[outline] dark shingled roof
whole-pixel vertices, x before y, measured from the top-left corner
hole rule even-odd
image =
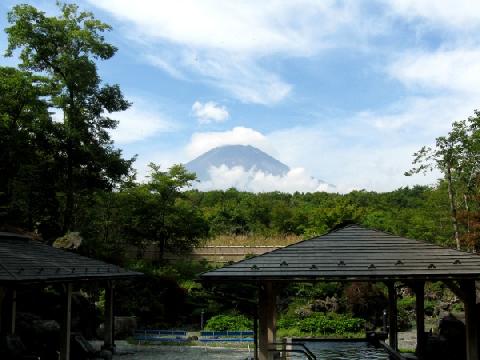
[[[40,242],[32,240],[28,237],[16,234],[0,232],[0,284],[66,281],[78,281],[91,280],[114,279],[143,275],[140,273],[126,270],[117,266],[49,246]]]
[[[206,272],[199,277],[203,280],[247,280],[251,281],[264,280],[328,280],[332,281],[353,280],[397,280],[420,279],[428,280],[443,279],[480,279],[480,256],[470,253],[446,248],[425,242],[405,238],[355,225],[349,225],[321,236],[304,241],[212,271]]]

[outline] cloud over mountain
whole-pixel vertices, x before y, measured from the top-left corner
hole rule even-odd
[[[196,173],[200,181],[196,187],[201,190],[226,189],[233,187],[243,191],[262,192],[276,191],[289,192],[301,191],[299,192],[332,191],[334,187],[309,175],[303,168],[292,169],[266,153],[252,146],[246,145],[225,145],[208,151],[186,164],[187,169]]]

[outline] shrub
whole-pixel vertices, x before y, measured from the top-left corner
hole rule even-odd
[[[223,314],[214,316],[207,321],[205,328],[205,330],[216,331],[232,331],[253,330],[253,321],[245,316],[243,315],[227,315]]]
[[[349,333],[356,333],[362,331],[365,325],[365,320],[358,318],[353,318],[347,315],[341,315],[333,313],[323,314],[325,313],[312,313],[311,315],[307,316],[303,319],[300,319],[287,316],[280,319],[278,323],[278,328],[289,329],[293,329],[297,328],[301,333],[315,335],[345,335]]]
[[[329,297],[336,296],[341,292],[342,288],[342,284],[333,282],[328,282],[324,283],[320,282],[315,284],[304,283],[296,285],[296,293],[295,295],[299,297],[312,299]]]

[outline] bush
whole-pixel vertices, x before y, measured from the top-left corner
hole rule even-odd
[[[243,315],[216,315],[209,319],[206,324],[205,330],[216,331],[234,331],[253,330],[253,321],[245,316]]]
[[[349,333],[357,333],[363,330],[365,325],[365,320],[358,318],[353,318],[347,315],[341,315],[333,313],[323,314],[325,313],[314,313],[302,319],[295,318],[287,316],[279,320],[278,325],[279,328],[287,329],[298,329],[302,334],[319,335],[345,335]]]
[[[343,288],[342,284],[334,282],[327,282],[323,283],[321,282],[316,284],[304,283],[298,284],[296,287],[296,296],[303,298],[315,299],[320,298],[322,299],[328,297],[337,296],[341,292]]]

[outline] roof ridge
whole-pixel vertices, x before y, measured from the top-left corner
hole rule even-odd
[[[417,239],[401,235],[399,235],[392,233],[388,231],[382,230],[376,228],[372,228],[357,224],[350,224],[337,230],[340,230],[350,226],[355,226],[355,225],[360,228],[366,230],[370,230],[376,232],[403,239],[413,241],[420,243],[425,244],[439,248],[444,249],[453,250],[459,252],[466,253],[466,254],[479,256],[480,254],[478,253],[472,252],[462,249],[458,249],[431,242],[427,240]]]
[[[267,254],[271,254],[280,250],[285,250],[293,246],[318,238],[325,236],[329,234],[346,228],[347,227],[356,225],[360,227],[362,227],[361,226],[355,223],[353,224],[347,224],[344,226],[339,228],[335,228],[328,231],[322,234],[317,236],[309,237],[308,239],[304,239],[300,241],[271,251],[263,254],[259,254],[253,257],[243,259],[238,261],[231,264],[225,265],[217,269],[213,270],[208,270],[197,275],[197,279],[201,277],[205,274],[210,272],[211,271],[219,270],[225,268],[227,268],[233,265],[242,263]]]

